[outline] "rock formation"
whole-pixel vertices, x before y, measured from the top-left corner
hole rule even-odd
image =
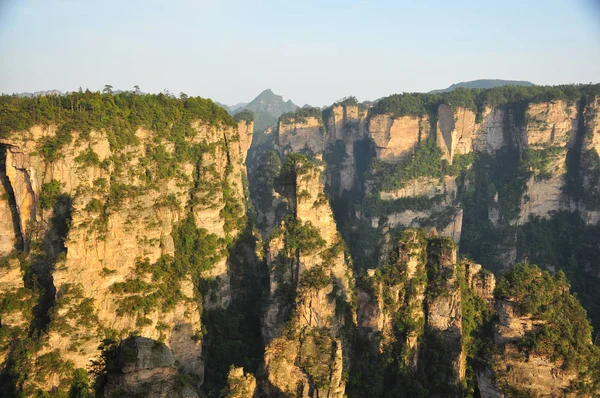
[[[282,115],[274,128],[256,132],[248,112],[236,121],[210,101],[197,98],[176,99],[161,95],[75,93],[59,97],[0,97],[0,301],[0,395],[85,394],[173,397],[214,396],[243,397],[478,396],[598,396],[600,352],[592,342],[592,330],[580,301],[598,323],[597,294],[600,218],[600,103],[597,86],[508,88],[425,95],[403,93],[360,105],[352,96],[324,109],[306,107]]]
[[[64,126],[56,124],[40,124],[3,136],[0,140],[3,161],[1,210],[7,217],[2,217],[2,254],[18,249],[16,231],[22,234],[25,248],[31,254],[32,270],[45,286],[46,300],[53,300],[47,332],[41,339],[39,349],[32,355],[33,369],[40,368],[49,357],[61,358],[56,361],[72,369],[89,367],[100,356],[99,345],[106,338],[124,338],[130,333],[165,342],[171,351],[179,371],[192,375],[195,385],[201,384],[203,375],[201,308],[225,308],[231,299],[226,247],[245,226],[244,160],[252,130],[252,123],[243,122],[239,125],[214,123],[191,116],[187,136],[182,140],[174,133],[170,135],[138,127],[127,144],[116,144],[113,132],[103,129],[85,131],[71,130],[66,140]],[[63,379],[69,380],[70,374],[57,366],[44,374],[40,371],[26,382],[34,389],[63,388]],[[187,249],[183,240],[192,230],[207,238],[205,242],[196,243],[193,263],[183,263],[178,258]],[[3,279],[20,279],[18,261],[9,260],[10,270]],[[214,281],[201,300],[197,277]],[[7,183],[14,202],[13,212],[6,195]],[[25,326],[13,324],[7,316],[2,323],[11,328]],[[173,272],[174,261],[179,261],[179,271]],[[50,145],[60,141],[61,145],[57,151]]]
[[[337,232],[332,213],[321,182],[322,168],[302,156],[294,155],[287,158],[280,175],[282,193],[287,199],[291,214],[283,222],[268,244],[267,261],[270,271],[270,288],[269,301],[263,321],[263,335],[267,344],[265,354],[265,366],[270,386],[264,388],[269,392],[280,391],[286,396],[319,396],[344,397],[345,383],[342,373],[348,361],[349,343],[345,330],[352,329],[355,319],[351,304],[353,300],[353,273],[346,263],[341,238]]]

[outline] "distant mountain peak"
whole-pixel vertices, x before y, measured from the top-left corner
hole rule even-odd
[[[255,131],[264,131],[267,127],[275,125],[282,114],[294,111],[299,108],[299,107],[290,100],[284,101],[282,96],[275,93],[269,88],[262,91],[254,100],[242,107],[241,107],[236,111],[249,110],[253,112],[255,117]]]

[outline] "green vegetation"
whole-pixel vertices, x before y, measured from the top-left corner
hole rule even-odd
[[[559,212],[549,219],[538,218],[530,218],[528,222],[519,228],[517,234],[517,258],[526,258],[542,267],[550,269],[561,269],[566,275],[571,284],[574,291],[591,318],[595,330],[600,330],[600,293],[597,288],[599,281],[597,274],[599,270],[600,244],[597,238],[600,233],[600,226],[587,225],[578,213]]]
[[[392,164],[381,161],[375,159],[371,167],[372,172],[376,178],[378,190],[387,191],[402,188],[409,181],[422,177],[427,177],[440,178],[444,176],[444,165],[441,151],[433,139],[428,139],[416,146],[412,155],[403,161],[397,164]]]
[[[106,130],[113,151],[123,148],[123,146],[138,143],[134,132],[141,127],[154,131],[160,135],[176,142],[183,136],[191,134],[190,122],[198,120],[215,125],[236,126],[235,121],[226,111],[209,100],[196,97],[184,99],[171,98],[163,94],[153,95],[142,95],[125,92],[117,94],[92,92],[88,91],[80,93],[75,92],[62,96],[44,96],[28,98],[5,96],[0,96],[0,138],[8,137],[11,133],[28,129],[36,124],[57,126],[56,136],[45,140],[40,147],[40,152],[49,162],[60,158],[60,149],[71,142],[73,130],[86,135],[93,130],[97,131]]]
[[[56,180],[51,180],[50,182],[43,184],[41,193],[38,201],[40,209],[52,209],[56,203],[58,199],[61,194],[61,189],[60,182]]]
[[[502,277],[497,286],[495,294],[498,299],[514,302],[519,310],[524,315],[529,314],[532,318],[541,321],[540,326],[535,328],[522,339],[519,345],[521,350],[529,354],[533,353],[541,355],[561,364],[563,368],[576,371],[594,378],[586,381],[598,386],[600,382],[598,367],[600,356],[600,349],[592,344],[592,329],[587,319],[587,314],[578,301],[569,291],[570,286],[564,273],[560,271],[553,275],[533,265],[525,264],[517,264],[506,274]]]
[[[224,233],[229,234],[235,231],[241,231],[247,223],[247,217],[245,214],[243,199],[235,194],[235,191],[230,186],[231,167],[227,167],[225,177],[223,179],[222,192],[225,205],[219,214],[224,221]]]
[[[311,171],[316,169],[318,166],[317,161],[309,160],[307,156],[303,154],[291,153],[286,156],[286,158],[281,168],[276,183],[280,186],[296,185],[296,179],[300,176],[307,174]]]
[[[224,242],[215,235],[207,233],[205,229],[196,227],[192,213],[178,226],[174,229],[172,234],[175,244],[175,257],[163,256],[155,263],[151,263],[146,259],[137,263],[135,271],[137,276],[112,285],[111,292],[121,297],[118,311],[119,315],[132,314],[137,314],[139,318],[139,326],[147,326],[146,315],[156,310],[158,305],[162,311],[168,311],[181,301],[186,299],[180,289],[180,284],[183,279],[191,275],[196,286],[200,286],[200,282],[203,273],[211,268],[222,257],[221,250]],[[147,283],[141,278],[146,275],[150,275],[153,283]],[[197,303],[201,302],[198,298]]]
[[[273,194],[275,188],[275,184],[278,177],[281,166],[281,161],[278,154],[273,151],[269,151],[262,156],[258,164],[255,174],[255,180],[251,187],[252,198],[257,210],[264,215],[273,209],[271,208],[274,199]],[[266,221],[265,219],[257,219],[257,227],[264,228]]]
[[[478,156],[467,176],[470,182],[463,185],[459,191],[459,199],[464,210],[463,226],[460,244],[461,253],[488,267],[493,270],[500,270],[503,265],[501,258],[514,245],[516,227],[511,222],[520,216],[521,203],[526,187],[526,181],[527,175],[522,174],[524,169],[520,164],[518,154],[513,150],[507,148],[498,151],[494,157],[484,154]],[[498,219],[493,223],[490,219],[493,211],[497,212]]]
[[[600,155],[594,150],[589,150],[581,153],[581,162],[582,170],[575,171],[581,174],[584,179],[582,200],[592,210],[599,210],[600,208],[600,183]]]
[[[86,211],[92,213],[100,213],[102,212],[104,208],[104,204],[100,200],[96,198],[92,198],[88,203],[84,209]]]
[[[62,285],[57,294],[57,298],[49,314],[52,321],[52,330],[63,336],[71,335],[75,330],[75,325],[80,325],[92,329],[98,325],[98,319],[93,306],[93,298],[84,298],[83,287],[80,285],[75,285],[69,283]]]
[[[280,253],[274,272],[280,285],[281,294],[292,293],[298,287],[301,256],[316,253],[325,248],[326,243],[321,237],[318,229],[309,222],[305,223],[291,215],[284,217],[282,229],[276,228],[272,233],[271,238],[283,233],[284,248]],[[314,285],[321,285],[318,281]],[[320,275],[315,275],[315,280]],[[314,284],[309,281],[309,285]]]
[[[412,196],[391,200],[382,200],[379,195],[370,195],[365,198],[362,205],[362,208],[366,217],[381,217],[395,213],[399,213],[407,210],[420,211],[427,211],[431,210],[433,206],[443,201],[443,195],[437,195],[431,198],[424,196]]]
[[[95,153],[91,147],[88,147],[88,148],[80,153],[75,159],[76,162],[88,167],[93,166],[97,166],[101,163],[100,162],[98,155]]]
[[[427,253],[428,257],[427,266],[427,284],[426,295],[430,300],[442,295],[449,294],[447,281],[455,274],[454,265],[454,259],[453,252],[456,250],[454,242],[448,237],[436,237],[428,239]]]
[[[244,109],[235,113],[233,116],[235,121],[237,122],[244,121],[247,123],[253,122],[254,120],[254,113],[250,110],[248,109]]]
[[[375,159],[372,161],[371,170],[376,182],[376,189],[380,191],[388,191],[403,188],[408,182],[422,177],[441,178],[447,175],[457,175],[462,171],[468,168],[475,160],[476,156],[473,152],[467,155],[456,155],[452,165],[442,158],[442,152],[433,139],[427,139],[417,145],[410,156],[397,164],[391,164]]]
[[[446,269],[453,271],[453,267],[448,267],[446,263],[450,260],[453,243],[443,238],[426,238],[424,230],[406,229],[401,231],[398,240],[398,246],[389,252],[382,267],[374,272],[373,276],[360,278],[358,287],[369,295],[374,304],[377,300],[383,300],[383,310],[392,320],[391,334],[381,335],[377,334],[370,339],[360,336],[353,347],[354,356],[348,387],[348,397],[405,397],[458,396],[458,391],[452,361],[456,354],[456,347],[450,347],[444,338],[425,324],[425,318],[419,314],[423,311],[423,303],[419,298],[424,292],[431,299],[440,295]],[[418,339],[418,350],[409,347],[406,343],[410,337]],[[407,272],[407,264],[416,260],[417,265],[409,279]],[[413,367],[416,359],[417,367]]]
[[[462,344],[466,359],[466,371],[465,379],[461,386],[464,397],[474,397],[477,383],[476,376],[477,370],[484,368],[489,365],[495,345],[493,343],[493,313],[492,308],[488,302],[469,287],[465,278],[466,268],[472,265],[470,261],[462,259],[457,266],[457,274],[461,296],[462,336]],[[481,274],[489,273],[489,271],[482,269]]]
[[[72,384],[69,393],[69,397],[76,398],[91,398],[95,396],[92,388],[92,384],[88,375],[87,370],[80,368],[74,370]]]
[[[521,163],[525,173],[533,172],[537,180],[545,180],[551,178],[554,171],[549,169],[550,165],[560,154],[564,154],[566,152],[566,148],[558,147],[548,147],[541,149],[534,149],[526,148],[521,155]]]
[[[234,243],[229,249],[228,264],[230,272],[231,291],[236,293],[227,309],[208,309],[202,313],[202,324],[207,328],[203,337],[203,358],[212,365],[205,368],[203,390],[207,396],[218,394],[226,384],[226,379],[231,365],[244,367],[245,371],[255,373],[263,359],[264,351],[260,320],[263,314],[263,307],[257,304],[263,298],[263,293],[268,287],[265,278],[267,271],[258,260],[255,255],[257,242],[253,234],[253,226],[251,220]]]
[[[314,118],[321,122],[322,122],[322,113],[320,109],[314,107],[306,106],[295,111],[282,114],[279,119],[279,124],[286,125],[294,123],[306,123],[308,118]]]
[[[393,95],[380,100],[371,108],[370,115],[385,114],[391,114],[397,117],[404,116],[423,116],[428,115],[435,116],[438,106],[443,103],[447,104],[453,107],[463,107],[471,110],[477,114],[479,120],[482,111],[487,106],[509,106],[522,114],[528,103],[535,103],[559,100],[565,100],[569,102],[576,102],[581,96],[600,96],[600,84],[592,85],[535,86],[506,86],[489,89],[469,89],[459,88],[450,92],[435,94],[406,93]]]

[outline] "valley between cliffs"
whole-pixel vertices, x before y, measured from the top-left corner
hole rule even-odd
[[[209,100],[156,95],[81,93],[30,98],[0,97],[0,389],[2,396],[297,397],[428,397],[597,396],[600,390],[600,353],[592,326],[600,326],[600,296],[595,288],[600,280],[600,155],[600,86],[576,86],[461,89],[441,94],[400,94],[367,104],[350,97],[324,109],[305,107],[283,115],[253,142],[254,122],[250,111],[232,116]]]

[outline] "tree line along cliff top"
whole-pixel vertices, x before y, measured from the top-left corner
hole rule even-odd
[[[125,92],[116,94],[86,91],[68,94],[27,98],[13,96],[0,96],[0,138],[5,138],[14,132],[27,130],[35,125],[55,125],[57,129],[56,137],[46,145],[42,155],[51,160],[56,151],[71,140],[71,131],[77,131],[86,134],[93,130],[106,130],[112,150],[116,150],[137,142],[135,132],[139,127],[154,131],[160,136],[174,142],[180,142],[186,137],[195,135],[191,130],[191,122],[199,120],[214,126],[237,126],[236,120],[211,100],[198,97],[190,97],[179,99],[163,94],[152,95],[148,94],[143,95]]]
[[[198,97],[175,98],[164,94],[138,94],[133,92],[105,93],[87,91],[66,94],[34,97],[0,96],[0,138],[5,137],[12,132],[25,130],[36,124],[55,124],[64,135],[71,130],[85,133],[95,129],[118,130],[118,134],[110,144],[123,145],[134,139],[133,131],[141,127],[161,133],[171,128],[176,131],[194,120],[200,120],[214,125],[235,126],[237,121],[253,121],[252,111],[246,111],[232,117],[227,111],[209,99]],[[471,89],[461,88],[445,93],[406,93],[390,95],[375,102],[369,111],[369,115],[390,114],[396,117],[405,116],[423,116],[435,113],[440,104],[469,109],[478,114],[487,106],[509,105],[522,107],[528,104],[560,100],[575,102],[584,97],[600,96],[600,84],[582,85],[536,86],[505,86],[488,89]],[[355,97],[348,97],[322,110],[312,107],[305,107],[282,115],[279,121],[285,124],[295,119],[314,117],[319,120],[324,120],[333,106],[361,105],[370,103],[359,103]],[[177,126],[178,122],[183,122],[183,126]]]

